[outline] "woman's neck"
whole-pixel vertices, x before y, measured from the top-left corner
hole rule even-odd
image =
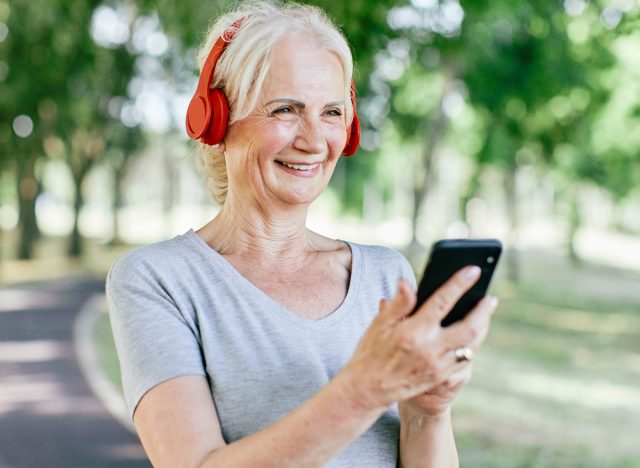
[[[281,262],[291,264],[292,260],[301,261],[313,248],[314,234],[306,228],[306,221],[308,206],[302,206],[284,210],[269,209],[256,204],[240,203],[227,199],[218,215],[210,222],[197,232],[205,242],[221,254],[227,256],[252,256],[256,261]]]

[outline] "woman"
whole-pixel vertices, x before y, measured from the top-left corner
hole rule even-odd
[[[215,198],[223,205],[218,215],[201,229],[126,254],[113,266],[106,283],[112,323],[120,360],[127,403],[145,450],[155,466],[346,466],[457,466],[457,456],[450,419],[451,403],[470,375],[470,355],[483,341],[496,300],[485,298],[465,320],[444,329],[439,324],[456,300],[480,275],[476,266],[461,270],[409,318],[416,300],[414,275],[405,259],[394,250],[329,239],[305,227],[308,207],[326,187],[355,123],[351,96],[352,60],[347,42],[320,10],[306,6],[248,3],[214,23],[199,59],[201,67],[210,51],[219,48],[211,88],[223,89],[230,106],[229,125],[218,138],[201,137],[213,146],[201,144],[199,156],[205,172],[213,178]],[[198,119],[206,114],[195,103],[188,112],[201,113],[187,121],[189,133],[200,134]]]

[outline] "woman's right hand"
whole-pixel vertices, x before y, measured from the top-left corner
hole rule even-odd
[[[396,296],[391,301],[381,300],[379,313],[360,341],[344,372],[351,372],[357,389],[358,403],[369,409],[383,409],[395,402],[404,401],[433,389],[461,370],[468,362],[457,362],[454,350],[473,344],[477,347],[488,331],[490,317],[494,307],[488,306],[489,301],[482,301],[465,319],[450,327],[444,328],[439,324],[458,300],[479,278],[480,268],[471,266],[461,269],[431,296],[413,315],[409,316],[416,304],[416,291],[405,281],[401,279]]]

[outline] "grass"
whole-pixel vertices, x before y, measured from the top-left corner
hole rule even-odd
[[[454,405],[454,426],[463,467],[640,467],[637,445],[638,430],[640,426],[640,299],[637,295],[640,274],[592,265],[576,269],[556,259],[551,262],[527,262],[527,275],[516,289],[503,282],[496,290],[502,298],[500,309],[494,317],[491,333],[474,364],[474,377]]]
[[[94,332],[94,343],[99,363],[108,378],[117,388],[121,389],[121,383],[120,368],[115,350],[115,346],[109,320],[107,313],[101,314],[96,322]]]
[[[628,468],[640,466],[637,444],[640,422],[640,273],[587,264],[578,269],[573,268],[561,257],[542,252],[531,252],[523,257],[522,277],[516,288],[503,278],[497,279],[494,291],[502,300],[494,319],[490,335],[474,362],[474,376],[454,404],[454,426],[462,467],[597,467]],[[119,375],[106,313],[101,318],[96,330],[96,341],[105,371],[119,386]]]

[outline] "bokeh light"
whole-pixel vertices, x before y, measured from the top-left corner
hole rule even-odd
[[[13,129],[15,133],[18,137],[25,138],[29,137],[33,133],[34,125],[32,119],[26,115],[19,115],[14,119],[13,124]]]

